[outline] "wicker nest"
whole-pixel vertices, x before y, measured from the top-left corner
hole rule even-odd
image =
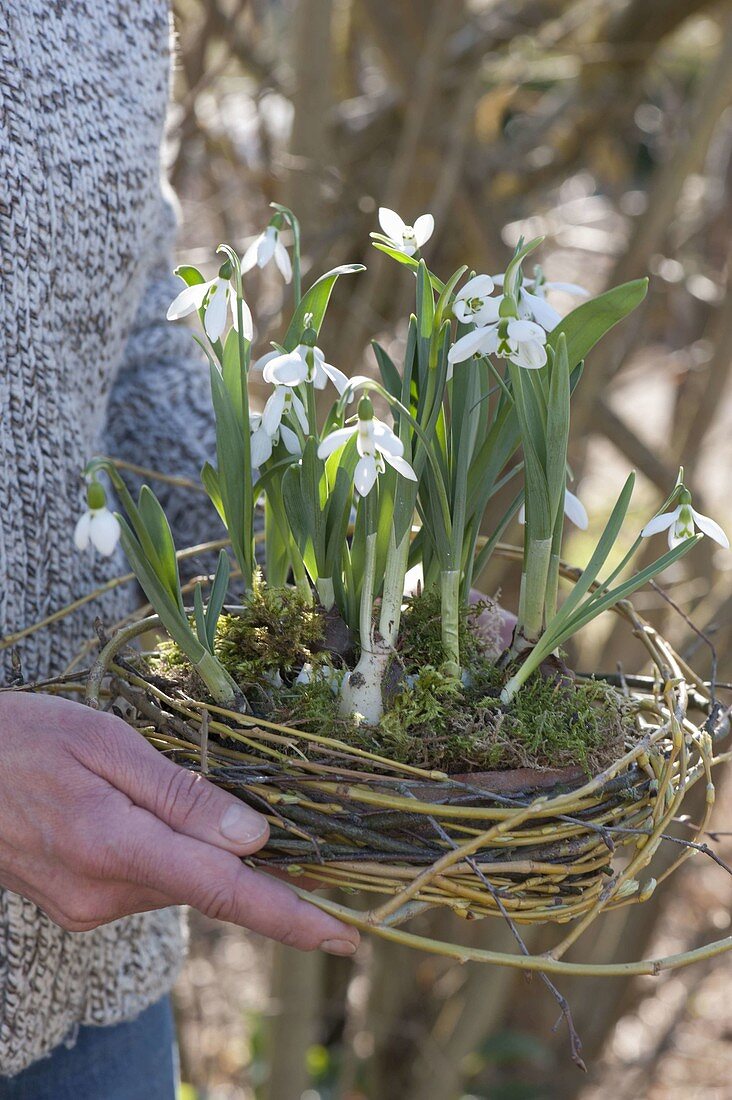
[[[160,625],[155,615],[122,626],[104,645],[83,686],[74,672],[38,689],[83,694],[91,707],[113,706],[162,753],[234,793],[268,817],[271,831],[269,844],[247,862],[291,873],[294,888],[314,904],[363,930],[438,954],[541,971],[597,975],[654,974],[732,949],[732,937],[670,958],[601,965],[565,961],[563,954],[603,911],[647,900],[659,883],[697,850],[712,854],[703,841],[714,800],[712,767],[732,754],[715,752],[720,710],[707,686],[627,601],[614,608],[645,648],[653,665],[653,676],[621,679],[619,687],[636,703],[636,731],[621,757],[590,779],[578,768],[555,771],[524,770],[450,775],[401,764],[334,739],[277,724],[188,697],[128,663],[125,653],[129,644]],[[406,931],[399,926],[436,905],[469,919],[498,916],[509,922],[522,951],[513,955],[438,941]],[[550,923],[569,926],[549,954],[530,955],[524,945],[517,926]],[[705,784],[705,811],[695,809],[694,835],[672,836],[668,833],[690,789],[700,781]],[[334,887],[372,897],[373,909],[353,908],[303,887],[303,878],[310,887]],[[666,839],[678,844],[678,856],[655,879],[649,864]],[[579,572],[564,567],[564,576],[575,581]]]

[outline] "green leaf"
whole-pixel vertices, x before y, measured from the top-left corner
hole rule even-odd
[[[121,543],[129,563],[149,601],[155,610],[167,632],[194,664],[198,664],[206,652],[204,647],[193,634],[185,614],[181,614],[180,610],[158,577],[142,550],[141,546],[124,517],[118,514],[121,530]]]
[[[204,608],[201,583],[197,582],[194,588],[194,619],[196,626],[196,632],[198,639],[205,647],[211,651],[211,645],[208,639],[206,624],[206,618]]]
[[[504,294],[517,299],[517,289],[515,285],[518,275],[520,267],[524,259],[540,245],[544,239],[543,237],[537,237],[525,244],[520,240],[518,245],[504,275],[503,288]]]
[[[601,613],[627,598],[690,551],[704,537],[698,533],[665,553],[662,557],[598,599],[594,599],[592,595],[581,605],[577,611],[564,626],[552,648],[566,640]]]
[[[201,481],[218,514],[226,527],[226,518],[223,505],[217,472],[210,462],[206,461],[201,469]]]
[[[508,526],[517,514],[524,499],[524,490],[522,489],[513,500],[495,527],[490,536],[475,557],[471,573],[477,581],[487,564],[489,559]]]
[[[206,635],[209,650],[213,653],[216,628],[225,600],[230,578],[230,564],[227,553],[223,548],[220,552],[208,602],[205,619]]]
[[[442,324],[446,314],[450,317],[454,288],[468,269],[467,265],[463,265],[453,274],[444,286],[439,296],[435,313],[436,318],[435,326],[438,330]]]
[[[320,329],[334,285],[340,276],[365,270],[364,264],[348,264],[333,269],[319,278],[304,295],[295,312],[289,326],[283,342],[283,347],[288,351],[292,351],[298,345],[305,327],[305,318],[306,314],[312,314],[312,326],[317,333]]]
[[[227,336],[223,349],[221,371],[224,383],[230,395],[233,407],[237,413],[242,431],[244,430],[243,417],[243,388],[244,380],[239,357],[239,342],[238,335],[235,329],[231,328]]]
[[[356,436],[353,436],[339,454],[328,459],[328,468],[333,458],[337,458],[339,463],[336,471],[334,484],[328,499],[325,520],[325,570],[331,577],[339,566],[345,541],[352,508],[353,494],[353,479],[358,459]]]
[[[415,272],[418,270],[420,261],[417,260],[375,238],[375,234],[371,234],[373,247],[391,258]],[[438,294],[442,293],[445,285],[437,276],[430,272],[429,276],[433,287]]]
[[[432,333],[435,314],[434,294],[425,262],[421,260],[418,265],[417,278],[417,295],[416,299],[419,334],[421,338],[428,339]]]
[[[318,562],[316,556],[315,533],[315,518],[313,514],[313,502],[306,499],[302,481],[302,466],[292,466],[285,473],[282,480],[282,495],[286,518],[311,579],[315,582],[318,576]],[[317,506],[319,514],[319,502]]]
[[[532,388],[531,371],[527,372],[510,362],[509,367],[524,456],[527,537],[532,540],[546,540],[551,538],[554,524],[549,489],[546,475],[545,434]]]
[[[138,507],[140,516],[155,548],[157,560],[154,564],[159,578],[183,613],[183,607],[178,566],[174,542],[168,521],[164,511],[153,491],[147,485],[143,485],[140,490]]]
[[[565,334],[569,368],[571,372],[605,334],[634,310],[646,297],[649,279],[645,278],[625,283],[606,292],[595,298],[583,303],[561,320],[548,336],[547,345],[556,349],[560,335]]]
[[[560,609],[547,626],[547,635],[554,636],[557,626],[564,625],[597,578],[616,542],[628,510],[635,482],[635,474],[631,472],[627,479],[588,564]]]
[[[383,348],[377,341],[373,340],[372,345],[379,369],[384,387],[394,398],[401,399],[402,389],[402,379],[393,361]]]
[[[211,387],[216,423],[218,482],[225,521],[234,552],[245,579],[250,575],[252,560],[251,534],[252,520],[250,505],[252,490],[252,469],[247,467],[245,447],[240,425],[240,418],[236,413],[230,395],[218,370],[211,366]]]
[[[565,338],[561,335],[558,342],[551,369],[547,417],[547,453],[546,472],[551,511],[554,520],[563,514],[564,500],[566,485],[567,452],[570,422],[570,380]]]

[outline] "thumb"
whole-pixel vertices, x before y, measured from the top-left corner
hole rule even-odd
[[[150,812],[177,832],[241,855],[247,855],[261,848],[269,837],[269,828],[266,818],[233,795],[217,787],[202,776],[171,762],[121,719],[78,707],[83,713],[86,730],[79,731],[79,715],[75,715],[76,736],[73,743],[74,752],[83,764],[128,797],[136,805]]]

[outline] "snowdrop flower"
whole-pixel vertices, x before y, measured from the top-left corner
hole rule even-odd
[[[641,531],[642,537],[648,537],[668,529],[668,544],[671,549],[687,539],[693,537],[697,528],[724,548],[729,550],[730,544],[724,531],[714,520],[696,511],[691,505],[691,493],[683,486],[679,498],[679,505],[672,511],[656,515]]]
[[[120,538],[121,531],[119,522],[106,505],[106,495],[100,482],[92,481],[87,490],[87,509],[78,520],[74,532],[74,541],[78,550],[85,551],[91,545],[103,556],[107,557],[112,555]]]
[[[337,368],[327,363],[323,352],[319,347],[300,344],[291,352],[264,356],[259,362],[263,364],[263,377],[266,382],[280,386],[294,387],[306,382],[313,384],[316,389],[321,390],[325,388],[329,379],[341,395],[348,384],[347,376]]]
[[[389,426],[374,417],[372,401],[364,395],[359,402],[356,423],[333,432],[322,441],[318,449],[318,457],[325,459],[343,446],[352,436],[356,436],[359,458],[354,475],[354,485],[361,496],[367,496],[376,482],[378,475],[385,471],[385,461],[406,478],[416,481],[417,477],[409,463],[403,458],[404,446]]]
[[[581,530],[587,530],[589,523],[589,519],[585,508],[580,499],[568,489],[565,489],[564,509],[564,513],[571,522]],[[522,504],[518,516],[518,520],[521,525],[525,524],[525,505]]]
[[[217,276],[212,280],[186,287],[174,300],[169,307],[167,313],[167,320],[176,320],[187,316],[205,305],[204,328],[210,340],[214,342],[222,337],[226,326],[227,308],[231,306],[233,324],[237,329],[237,302],[233,287],[230,281],[232,272],[228,259],[221,267]],[[251,312],[247,304],[242,299],[243,336],[250,341],[253,336],[253,324]]]
[[[378,212],[379,222],[387,241],[390,246],[408,256],[413,256],[432,236],[434,229],[434,217],[430,214],[419,215],[413,226],[407,225],[396,212],[388,208],[380,207]]]
[[[267,227],[250,245],[244,254],[241,263],[242,275],[257,265],[261,270],[273,259],[286,283],[290,282],[292,278],[292,268],[290,258],[287,250],[280,240],[280,228],[272,221]]]
[[[506,322],[501,322],[476,328],[456,341],[449,350],[448,359],[450,364],[460,363],[476,355],[484,355],[496,354],[501,357],[509,359],[518,366],[528,369],[540,369],[547,361],[546,344],[546,334],[543,328],[534,322],[514,317]]]
[[[500,298],[490,298],[495,286],[493,279],[487,275],[476,275],[466,283],[464,287],[456,294],[453,305],[453,313],[459,321],[466,324],[472,323],[478,326],[484,326],[498,321],[499,317]]]
[[[281,421],[288,411],[295,418],[305,434],[308,430],[307,416],[302,400],[287,386],[276,386],[273,392],[268,399],[261,414],[250,414],[251,444],[251,459],[254,466],[259,467],[271,457],[274,446],[281,441],[289,453],[295,455],[301,454],[300,442],[296,432]]]
[[[553,330],[561,319],[561,314],[546,301],[546,292],[554,290],[562,291],[575,296],[588,297],[590,292],[575,284],[560,282],[547,282],[540,267],[536,266],[535,271],[535,278],[524,279],[518,293],[518,312],[521,319],[535,321],[547,331]],[[504,286],[504,274],[491,277],[496,286],[500,287]]]

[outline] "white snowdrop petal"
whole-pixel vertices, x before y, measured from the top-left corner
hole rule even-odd
[[[253,267],[257,265],[258,257],[258,253],[261,236],[260,233],[251,243],[246,250],[241,260],[241,270],[242,274],[249,272]]]
[[[546,335],[541,326],[529,320],[516,319],[509,322],[507,327],[509,338],[520,342],[533,342],[544,343],[546,339]]]
[[[526,519],[526,512],[525,505],[523,502],[519,510],[518,517],[518,521],[520,525],[525,525]]]
[[[335,430],[322,440],[318,448],[318,455],[321,459],[325,459],[343,446],[356,433],[358,429],[357,425],[354,425]]]
[[[242,334],[247,340],[251,342],[253,338],[253,320],[251,311],[247,303],[242,298]],[[232,309],[234,321],[234,327],[238,330],[238,320],[237,303],[236,298],[232,295]]]
[[[729,539],[719,524],[709,517],[696,511],[693,507],[691,510],[695,523],[702,532],[724,548],[729,550],[730,546]]]
[[[361,496],[366,496],[372,490],[377,478],[377,471],[375,459],[371,454],[360,458],[355,470],[354,477],[354,485]]]
[[[500,298],[487,298],[476,312],[473,319],[476,325],[483,327],[498,322],[500,314]]]
[[[112,555],[120,539],[121,531],[119,522],[112,512],[105,507],[91,514],[89,532],[91,541],[99,553],[103,556],[108,557]]]
[[[574,494],[567,489],[565,493],[564,511],[567,517],[581,530],[586,530],[589,525],[589,519],[585,508],[580,499]]]
[[[274,257],[276,265],[285,282],[289,284],[292,278],[292,269],[291,262],[288,251],[278,238],[275,248]]]
[[[339,394],[344,392],[349,383],[348,377],[341,371],[337,368],[324,362],[321,365],[322,370],[333,383]]]
[[[90,541],[90,535],[91,513],[86,510],[79,518],[75,526],[74,533],[74,542],[78,550],[83,551],[88,548]]]
[[[548,331],[553,330],[561,319],[561,314],[544,299],[538,296],[524,291],[523,298],[527,305],[535,321],[541,326]]]
[[[262,425],[251,437],[250,444],[251,462],[254,467],[259,467],[269,460],[271,456],[273,448],[273,442],[272,437]]]
[[[304,433],[307,433],[309,428],[307,414],[303,403],[297,395],[293,393],[290,406]]]
[[[279,354],[265,365],[263,372],[264,381],[274,384],[293,386],[301,384],[306,380],[308,371],[307,365],[295,351],[290,353]]]
[[[175,320],[187,316],[195,310],[200,308],[211,284],[207,282],[185,287],[169,306],[166,316],[168,320]]]
[[[509,357],[516,365],[525,369],[540,369],[547,363],[547,356],[545,348],[542,344],[526,341],[518,344],[518,347],[510,353]]]
[[[259,238],[257,244],[257,264],[262,269],[272,258],[275,252],[278,239],[277,231],[270,225]]]
[[[400,456],[394,455],[380,448],[379,448],[385,460],[400,474],[404,477],[413,481],[417,481],[417,476],[410,464]]]
[[[589,297],[589,291],[577,284],[551,281],[544,284],[546,289],[560,291],[574,296],[585,297]]]
[[[419,247],[423,246],[431,237],[434,231],[434,217],[430,214],[423,214],[418,217],[415,222],[413,227],[416,242]]]
[[[204,320],[204,327],[209,338],[214,342],[222,336],[226,325],[227,301],[226,284],[221,280],[217,280],[205,311]]]
[[[489,328],[477,328],[458,339],[451,347],[448,353],[448,362],[453,363],[462,363],[478,353],[489,354],[498,345],[495,331]],[[490,347],[492,335],[494,337],[492,342],[495,346]]]
[[[379,223],[385,235],[391,239],[401,244],[406,226],[403,220],[396,212],[388,208],[380,207],[378,211],[378,215]]]
[[[281,424],[279,428],[280,439],[288,452],[293,455],[301,455],[301,450],[300,442],[296,433],[284,424]]]
[[[376,418],[373,418],[371,433],[375,444],[381,452],[400,457],[404,454],[404,447],[401,441],[396,435],[391,428]]]
[[[287,394],[287,389],[279,385],[274,391],[267,400],[263,410],[261,424],[268,435],[273,436],[279,427],[282,417],[285,405]]]
[[[493,280],[490,276],[483,274],[478,274],[469,280],[462,289],[457,296],[458,299],[462,298],[466,299],[489,296],[492,293],[495,285]]]
[[[253,371],[263,372],[266,366],[275,359],[280,358],[282,353],[276,350],[272,350],[256,359],[250,366],[250,372]]]
[[[671,527],[675,522],[679,513],[679,508],[674,511],[660,514],[652,518],[643,528],[641,532],[641,537],[649,537]]]

